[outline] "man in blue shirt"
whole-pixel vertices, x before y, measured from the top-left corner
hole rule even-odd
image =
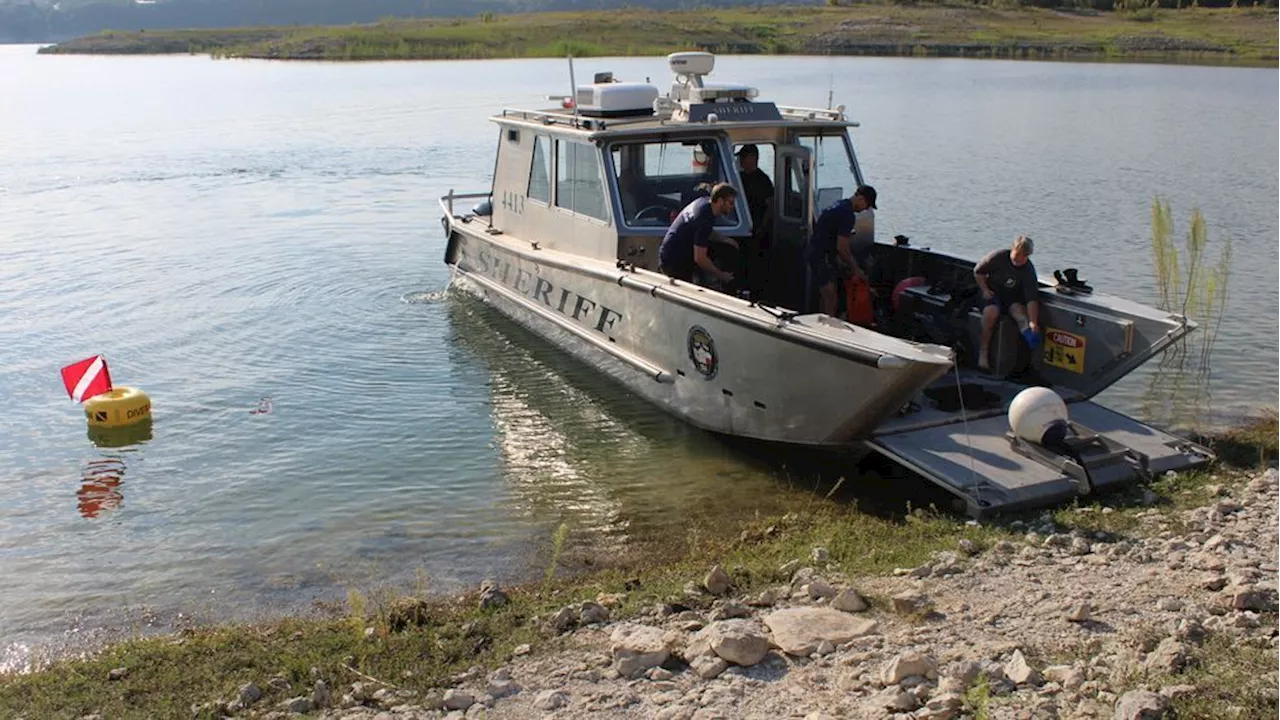
[[[696,269],[703,278],[717,279],[722,284],[732,281],[734,277],[732,273],[720,270],[711,260],[709,250],[715,217],[733,213],[738,190],[726,183],[720,183],[713,187],[709,196],[699,197],[683,208],[669,228],[659,248],[660,271],[673,278],[693,282]]]
[[[812,286],[818,290],[819,312],[835,317],[838,306],[836,279],[848,272],[852,279],[866,280],[866,275],[851,251],[851,242],[858,214],[876,206],[876,191],[872,186],[864,185],[858,187],[851,198],[838,201],[822,211],[816,221],[807,246],[807,258]]]

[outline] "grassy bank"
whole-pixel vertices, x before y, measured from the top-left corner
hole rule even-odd
[[[595,571],[557,578],[554,572],[562,562],[559,544],[549,549],[547,580],[510,590],[511,603],[496,609],[479,609],[475,594],[443,601],[352,591],[347,604],[320,617],[186,630],[175,636],[126,641],[87,659],[63,660],[32,674],[0,677],[0,717],[77,718],[91,713],[110,718],[191,716],[191,705],[234,696],[240,684],[276,676],[280,687],[264,686],[267,708],[291,695],[284,682],[298,688],[322,679],[335,688],[374,678],[397,688],[425,693],[449,685],[449,677],[473,665],[493,667],[510,660],[517,645],[528,643],[534,652],[553,651],[562,640],[540,631],[536,620],[570,603],[617,593],[613,619],[624,618],[658,602],[697,604],[683,593],[684,585],[718,562],[731,571],[737,586],[747,593],[779,582],[779,567],[821,546],[830,552],[830,565],[850,576],[882,575],[921,563],[937,550],[953,550],[964,537],[981,549],[1020,535],[1023,517],[976,525],[955,517],[919,511],[897,518],[874,517],[815,494],[805,510],[774,519],[758,519],[739,527],[691,528],[687,535],[674,541],[659,558],[597,558]],[[1158,479],[1151,485],[1053,511],[1058,527],[1125,534],[1138,531],[1140,513],[1173,513],[1208,502],[1225,486],[1244,481],[1241,471],[1223,464],[1206,471]],[[1251,704],[1247,712],[1265,710],[1275,653],[1210,645],[1187,708],[1226,694]],[[1228,457],[1276,462],[1276,417],[1270,414],[1248,429],[1215,440]],[[885,606],[887,599],[871,596],[872,605]]]
[[[803,54],[1013,58],[1079,60],[1131,60],[1239,65],[1275,65],[1277,58],[1277,10],[1257,7],[1218,9],[1148,9],[1113,12],[1083,11],[1072,12],[1028,7],[1005,8],[964,4],[893,5],[859,4],[847,7],[768,7],[669,12],[628,9],[617,11],[484,16],[466,19],[393,20],[361,26],[119,32],[109,31],[43,48],[48,53],[127,54],[206,53],[222,57],[321,60],[458,59],[624,55],[656,55],[692,48],[739,54]]]

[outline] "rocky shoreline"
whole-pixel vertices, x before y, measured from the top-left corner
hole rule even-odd
[[[304,713],[332,720],[426,718],[451,720],[626,717],[683,720],[722,718],[1114,718],[1128,720],[1182,716],[1274,717],[1278,702],[1274,674],[1277,644],[1277,471],[1273,468],[1208,485],[1209,503],[1175,513],[1155,506],[1138,511],[1129,530],[1089,530],[1111,507],[1084,506],[1068,513],[1082,521],[1072,528],[1050,514],[1007,526],[1021,535],[983,548],[966,539],[921,565],[878,577],[848,577],[820,546],[778,568],[773,585],[749,595],[737,592],[735,572],[718,566],[686,585],[682,596],[615,620],[625,594],[602,594],[533,620],[548,642],[537,652],[522,644],[492,672],[477,666],[452,678],[452,685],[424,693],[400,689],[395,678],[373,678],[351,670],[352,684],[331,689],[322,679],[298,688],[281,676],[243,685],[236,697],[195,703],[195,716],[289,718]],[[1225,671],[1246,652],[1265,657],[1268,676],[1230,680],[1253,684],[1244,695],[1226,684]],[[492,582],[482,589],[479,602],[495,608],[508,602],[506,594]],[[415,615],[401,610],[398,624],[411,624]]]

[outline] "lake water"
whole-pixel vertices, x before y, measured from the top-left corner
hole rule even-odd
[[[564,522],[573,544],[624,551],[644,538],[684,530],[693,519],[776,511],[788,480],[778,468],[667,418],[467,299],[448,293],[437,198],[449,190],[486,189],[497,131],[485,118],[502,106],[536,106],[569,84],[563,61],[324,64],[216,61],[203,57],[38,57],[31,46],[0,49],[0,460],[0,664],[20,665],[27,646],[125,617],[244,617],[285,612],[381,583],[449,589],[490,576],[517,581],[539,571],[550,535]],[[1192,207],[1203,209],[1214,238],[1235,241],[1230,316],[1222,327],[1214,373],[1214,409],[1224,414],[1275,404],[1277,385],[1277,78],[1276,70],[911,59],[721,57],[716,79],[753,82],[767,100],[825,106],[829,89],[863,125],[854,135],[865,172],[878,188],[880,232],[973,257],[1025,231],[1036,238],[1040,268],[1076,266],[1095,287],[1151,302],[1150,203],[1155,194],[1171,199],[1182,233]],[[106,353],[115,382],[145,388],[155,401],[153,438],[114,450],[90,443],[81,413],[60,387],[59,367],[95,353]],[[579,60],[578,78],[608,68],[624,79],[669,81],[662,59]],[[1147,380],[1137,375],[1103,396],[1118,409],[1139,413]]]

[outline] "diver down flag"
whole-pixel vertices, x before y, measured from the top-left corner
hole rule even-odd
[[[61,374],[69,396],[76,402],[82,402],[94,396],[110,391],[112,386],[105,358],[101,354],[69,365],[61,369]]]

